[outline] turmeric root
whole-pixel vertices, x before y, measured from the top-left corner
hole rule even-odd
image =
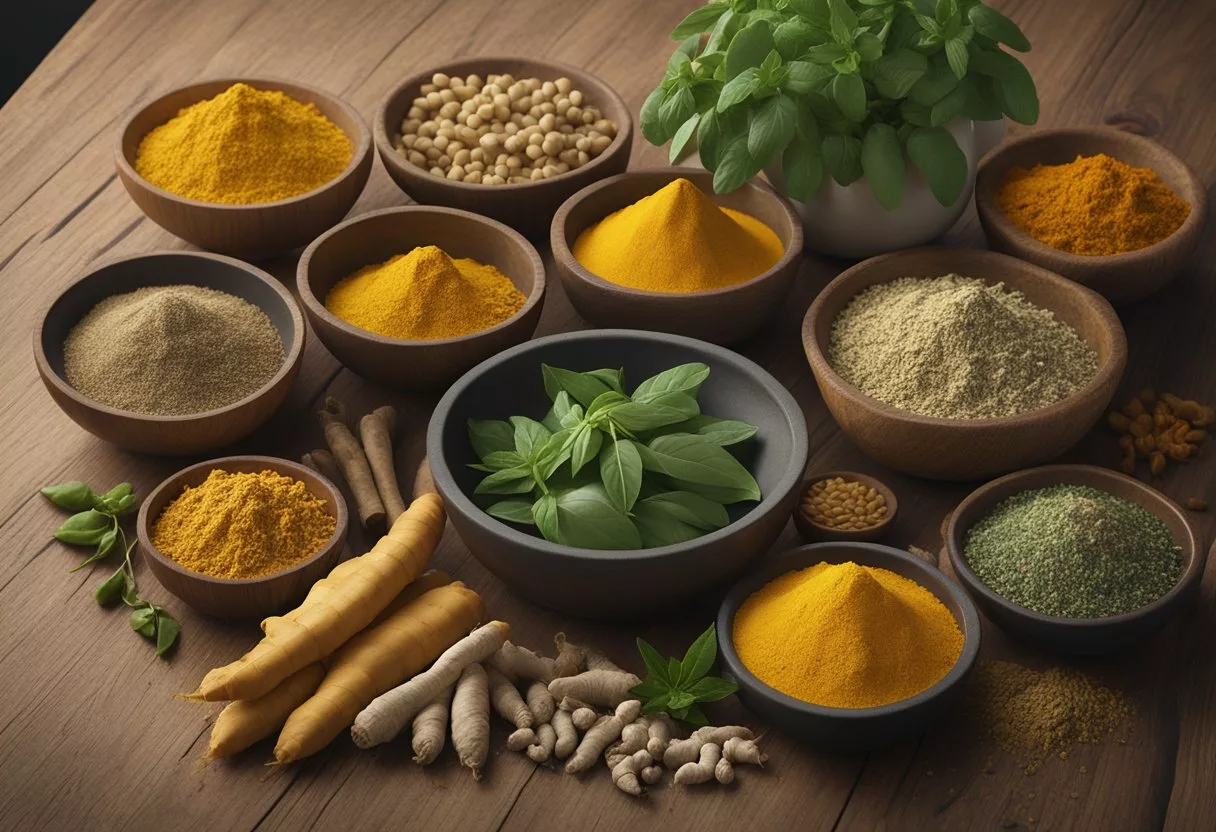
[[[731,762],[723,755],[718,761],[714,770],[714,776],[718,783],[725,785],[732,783],[735,780],[734,769]]]
[[[550,722],[556,709],[555,702],[545,683],[537,680],[529,683],[525,693],[525,700],[533,716],[534,724],[538,725]]]
[[[730,737],[722,745],[723,758],[733,763],[746,763],[761,766],[767,761],[767,756],[761,752],[755,740],[738,737]]]
[[[699,758],[697,762],[687,762],[680,766],[676,772],[673,779],[675,784],[680,786],[700,784],[715,779],[716,768],[721,758],[721,747],[715,743],[707,742],[699,748]]]
[[[569,713],[559,709],[554,712],[551,724],[556,734],[556,738],[553,753],[557,759],[564,760],[574,751],[578,743],[578,735],[573,722]]]
[[[456,685],[452,705],[452,743],[462,765],[470,768],[475,779],[481,779],[481,770],[488,758],[489,744],[489,714],[490,710],[487,675],[481,664],[474,663],[465,667]]]
[[[587,731],[595,724],[598,719],[598,715],[593,709],[585,707],[580,707],[571,713],[572,724],[580,731]]]
[[[397,419],[396,409],[389,405],[384,405],[361,418],[359,425],[359,437],[372,474],[374,485],[384,507],[387,522],[391,525],[405,509],[396,474],[392,441]]]
[[[663,763],[669,769],[677,769],[681,766],[696,761],[702,746],[709,744],[720,746],[733,736],[743,739],[754,739],[754,733],[744,726],[706,726],[697,730],[685,740],[673,740],[668,746],[664,754]]]
[[[566,773],[575,774],[585,771],[590,768],[605,749],[619,738],[621,732],[625,725],[636,720],[641,710],[641,701],[632,698],[618,705],[613,715],[601,717],[587,732],[566,764]]]
[[[510,679],[538,680],[548,683],[554,677],[554,660],[543,656],[507,641],[490,660],[489,664]]]
[[[612,782],[623,792],[636,796],[642,794],[642,787],[639,778],[641,771],[650,766],[653,762],[649,754],[644,748],[625,757],[613,767],[611,772]]]
[[[545,763],[553,756],[557,740],[557,733],[552,723],[545,723],[538,726],[535,731],[536,738],[535,742],[527,747],[527,756],[536,763]]]
[[[434,699],[437,693],[453,685],[467,665],[482,661],[500,647],[509,633],[509,625],[501,621],[493,621],[475,630],[446,649],[425,672],[420,673],[402,684],[378,696],[358,713],[351,728],[352,739],[358,747],[366,749],[393,739],[418,712]]]
[[[319,662],[308,666],[284,680],[269,693],[257,699],[230,702],[220,713],[212,727],[209,747],[203,759],[207,762],[240,752],[282,727],[293,710],[310,697],[320,684],[325,674],[324,666]]]
[[[526,728],[518,728],[508,736],[506,746],[508,750],[517,752],[523,751],[537,742],[537,736],[531,727]]]
[[[487,672],[490,688],[490,698],[493,709],[504,719],[519,729],[531,728],[534,723],[534,719],[524,700],[512,681],[495,668],[491,667]]]
[[[412,739],[411,743],[414,754],[413,761],[421,765],[427,765],[435,760],[444,747],[448,727],[453,686],[448,686],[415,716],[412,723]]]
[[[345,405],[333,396],[326,398],[324,408],[317,413],[322,426],[326,442],[334,456],[354,497],[358,514],[365,529],[370,529],[384,522],[386,515],[385,508],[376,487],[371,468],[363,449],[355,438],[347,424]]]
[[[549,691],[557,698],[571,696],[596,706],[614,707],[632,697],[630,690],[642,682],[637,676],[625,671],[600,668],[583,672],[574,676],[553,679],[549,684]]]
[[[563,632],[557,632],[554,637],[554,641],[557,654],[554,665],[554,677],[564,677],[576,675],[583,667],[586,657],[586,650],[582,647],[569,642]]]

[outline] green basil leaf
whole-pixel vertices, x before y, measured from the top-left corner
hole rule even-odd
[[[532,506],[532,514],[534,522],[543,537],[550,542],[562,543],[558,521],[556,496],[552,493],[541,496]]]
[[[670,686],[671,680],[668,675],[666,659],[648,642],[637,636],[636,644],[648,674],[656,680]]]
[[[773,33],[775,48],[786,61],[791,61],[800,56],[813,46],[822,43],[828,34],[803,17],[793,17],[778,25]]]
[[[532,460],[537,452],[546,445],[553,434],[540,423],[525,416],[511,416],[508,420],[514,431],[514,445],[516,452],[527,460]]]
[[[878,93],[885,98],[895,100],[900,99],[907,95],[914,85],[927,73],[929,67],[927,58],[921,53],[908,49],[899,49],[881,57],[875,62],[873,82]]]
[[[541,422],[550,432],[556,432],[567,425],[562,424],[562,417],[569,414],[571,401],[568,393],[560,389],[552,400],[552,405]]]
[[[697,426],[692,432],[719,446],[730,446],[754,437],[758,430],[756,426],[737,420],[715,419],[711,417],[709,421]]]
[[[1004,15],[989,7],[981,4],[977,4],[968,10],[968,18],[978,33],[1020,52],[1028,52],[1031,48],[1031,44],[1014,22]]]
[[[664,134],[663,127],[659,114],[665,95],[663,88],[661,85],[651,92],[646,99],[640,111],[640,123],[644,137],[652,144],[659,146],[665,143],[671,136]]]
[[[668,690],[651,699],[643,706],[642,714],[654,714],[666,711],[672,692]]]
[[[665,683],[659,680],[649,678],[630,689],[630,693],[644,702],[663,696],[669,695],[671,689]]]
[[[659,119],[662,125],[663,134],[667,138],[673,137],[681,125],[696,112],[696,101],[691,89],[685,86],[676,90],[665,98],[659,110]]]
[[[708,719],[702,711],[694,704],[686,708],[680,716],[671,715],[676,719],[698,728],[709,725]]]
[[[498,451],[515,451],[514,428],[505,421],[469,419],[467,424],[470,441],[477,458],[484,460],[489,454]]]
[[[503,521],[525,525],[536,525],[533,516],[533,503],[523,500],[505,500],[493,504],[486,509],[486,513],[495,518]]]
[[[810,199],[818,189],[822,178],[822,162],[817,146],[801,136],[797,136],[785,150],[782,156],[782,170],[787,190],[790,196],[796,200],[804,201]]]
[[[707,629],[690,645],[681,663],[681,671],[678,687],[685,689],[693,683],[706,675],[712,667],[716,659],[718,645],[715,624],[711,623]]]
[[[747,99],[762,86],[759,68],[749,67],[726,83],[723,87],[716,104],[716,112],[724,112]]]
[[[952,205],[961,195],[966,185],[968,170],[967,160],[953,136],[942,127],[921,128],[912,131],[907,143],[908,154],[913,163],[925,176],[934,195],[942,206]]]
[[[515,451],[495,451],[486,455],[484,459],[484,465],[494,471],[523,466],[528,462],[524,457]]]
[[[946,66],[931,68],[909,91],[909,98],[914,102],[926,107],[930,107],[943,98],[958,85],[958,77]]]
[[[669,163],[676,164],[683,156],[691,138],[694,134],[699,123],[700,115],[695,113],[683,123],[673,136],[669,150]]]
[[[599,455],[600,473],[605,490],[616,507],[622,512],[628,514],[637,500],[643,476],[643,470],[640,456],[636,444],[626,438],[604,443]]]
[[[823,163],[827,170],[840,185],[846,186],[860,178],[863,172],[861,165],[861,142],[852,136],[834,134],[825,137],[821,146]]]
[[[829,26],[830,14],[827,0],[788,0],[787,6],[798,15],[811,22],[826,34]]]
[[[826,43],[812,48],[808,50],[805,57],[811,63],[823,65],[829,65],[848,56],[849,51],[846,47],[836,43]]]
[[[124,504],[129,505],[133,502],[134,489],[132,485],[124,482],[117,485],[96,499],[94,506],[109,513],[116,513],[115,509]]]
[[[552,400],[559,390],[566,390],[570,396],[584,407],[589,407],[596,397],[612,389],[604,381],[590,374],[577,372],[542,364],[542,375],[546,391]]]
[[[525,465],[498,471],[482,479],[474,489],[474,494],[522,494],[531,492],[536,484],[531,468]]]
[[[674,40],[682,40],[690,36],[710,30],[717,21],[729,8],[728,3],[711,3],[692,10],[673,30],[670,37]]]
[[[676,434],[654,438],[648,445],[639,447],[644,468],[682,480],[710,486],[739,489],[755,494],[754,499],[759,499],[760,493],[753,477],[732,455],[721,447],[692,434]]]
[[[737,692],[738,685],[726,679],[707,676],[696,681],[689,687],[688,692],[697,698],[697,702],[712,702],[721,700]]]
[[[75,572],[80,570],[92,564],[107,558],[113,549],[117,539],[118,533],[117,525],[112,525],[110,528],[103,532],[97,544],[96,550],[84,561],[70,571]]]
[[[747,148],[750,156],[764,165],[788,145],[795,132],[798,114],[796,102],[781,92],[764,100],[752,114],[749,120],[749,128]]]
[[[125,563],[114,573],[96,588],[94,592],[95,599],[99,605],[106,606],[120,599],[128,583]]]
[[[718,163],[718,155],[721,145],[721,117],[714,108],[707,112],[703,113],[699,123],[697,133],[698,155],[701,162],[709,171],[714,171]]]
[[[586,424],[577,429],[571,453],[571,472],[573,476],[577,476],[580,470],[589,462],[597,457],[603,444],[604,433],[600,430]]]
[[[106,515],[93,509],[89,509],[73,515],[66,520],[53,535],[56,540],[73,545],[95,545],[99,543],[106,531],[111,529],[114,521]]]
[[[40,488],[40,493],[49,499],[57,507],[74,512],[82,512],[95,507],[99,498],[87,484],[77,481],[73,481]]]
[[[590,376],[601,381],[610,389],[619,393],[623,393],[624,372],[623,368],[602,368],[588,371],[584,375]]]
[[[871,191],[881,204],[889,210],[894,210],[902,201],[906,171],[902,148],[895,129],[887,124],[873,124],[866,133],[861,149],[861,164]]]
[[[829,86],[832,99],[843,116],[851,122],[859,123],[865,119],[867,112],[867,103],[864,83],[861,77],[855,74],[838,75]]]
[[[966,97],[962,115],[974,121],[993,121],[1003,119],[1003,112],[1001,100],[996,89],[996,79],[981,75],[973,74],[961,82],[960,86]]]
[[[130,616],[130,624],[131,628],[145,637],[152,638],[156,632],[156,612],[151,604],[145,603],[133,610]]]
[[[945,49],[949,67],[956,77],[961,80],[966,76],[969,62],[967,43],[961,36],[946,40]]]
[[[572,455],[573,436],[578,428],[564,428],[551,436],[544,446],[538,450],[531,462],[535,469],[538,480],[548,480]]]
[[[649,378],[640,383],[634,391],[631,397],[633,401],[645,403],[651,402],[668,393],[678,392],[696,396],[701,386],[710,374],[710,368],[703,363],[695,362],[678,365]]]
[[[723,505],[700,495],[687,491],[672,491],[654,495],[646,498],[639,503],[663,512],[672,518],[695,528],[705,531],[711,531],[725,527],[729,522],[728,514]]]
[[[734,137],[731,142],[721,149],[713,181],[713,188],[716,193],[726,193],[736,190],[755,176],[763,166],[749,154],[747,135]]]
[[[671,693],[669,703],[669,707],[676,710],[687,708],[695,704],[697,699],[692,694],[677,690]]]
[[[155,619],[156,653],[157,657],[163,657],[174,645],[180,632],[180,625],[169,613],[162,608],[157,610]]]
[[[783,89],[796,95],[800,95],[821,90],[835,75],[834,71],[827,66],[812,63],[808,61],[792,61],[787,66],[788,72]]]
[[[631,397],[615,390],[610,390],[596,397],[586,411],[586,420],[596,419],[597,423],[618,407],[629,402]]]
[[[1037,122],[1040,111],[1040,105],[1035,86],[1029,73],[1021,62],[1011,56],[1007,56],[1012,63],[1005,77],[998,78],[996,89],[1003,111],[1013,120],[1023,124],[1033,124]]]
[[[737,15],[732,9],[728,8],[713,26],[703,54],[719,52],[735,35],[743,25],[744,19],[741,15]]]
[[[878,36],[868,32],[863,32],[856,37],[854,47],[862,61],[869,62],[875,61],[883,55],[883,42]]]
[[[774,47],[774,41],[772,29],[769,23],[761,20],[751,22],[734,36],[726,50],[725,68],[725,79],[729,81],[749,67],[759,67],[763,60]]]
[[[645,402],[629,402],[616,407],[611,414],[611,419],[614,424],[632,433],[650,430],[683,421],[699,414],[699,407],[693,397],[681,392],[669,392]]]
[[[556,522],[560,533],[560,542],[574,547],[608,550],[637,549],[641,547],[641,539],[635,526],[626,515],[615,507],[602,485],[590,485],[556,494]]]
[[[931,107],[929,119],[929,126],[935,127],[943,125],[951,121],[962,113],[967,101],[967,88],[961,84]]]
[[[673,516],[659,505],[639,502],[633,508],[633,520],[639,532],[644,548],[656,548],[681,543],[701,537],[706,533],[704,530],[683,522]]]
[[[728,505],[740,502],[755,501],[759,499],[756,495],[758,489],[712,486],[672,477],[670,483],[672,489],[692,492],[723,505]]]

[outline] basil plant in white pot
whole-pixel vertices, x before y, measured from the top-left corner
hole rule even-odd
[[[670,59],[662,82],[647,98],[640,113],[643,135],[654,145],[669,143],[673,162],[695,147],[702,165],[714,173],[714,191],[722,193],[736,189],[763,170],[776,188],[794,201],[803,217],[808,247],[836,256],[861,257],[924,243],[947,231],[971,199],[977,162],[1002,135],[1004,115],[1026,125],[1038,121],[1039,101],[1027,68],[1005,48],[1025,53],[1031,46],[1014,22],[977,0],[716,0],[691,12],[671,34],[682,43]]]

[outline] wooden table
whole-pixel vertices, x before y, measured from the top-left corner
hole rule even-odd
[[[0,308],[4,478],[0,479],[0,519],[6,554],[0,561],[0,829],[631,829],[1213,829],[1216,822],[1216,566],[1209,565],[1201,602],[1143,648],[1118,658],[1075,663],[1133,696],[1139,710],[1128,742],[1083,748],[1028,775],[960,718],[913,743],[869,755],[833,756],[809,752],[775,733],[764,738],[771,761],[765,771],[745,770],[732,788],[658,789],[641,801],[619,794],[602,770],[580,781],[497,750],[478,784],[450,756],[426,770],[413,765],[403,742],[361,753],[344,737],[325,753],[289,769],[264,768],[268,745],[202,771],[195,767],[216,709],[171,700],[173,692],[192,689],[205,669],[235,658],[253,642],[254,627],[205,621],[164,592],[140,565],[144,593],[167,606],[184,624],[180,649],[167,664],[127,627],[125,613],[100,609],[90,597],[103,572],[67,573],[79,556],[48,537],[62,518],[35,490],[43,484],[75,478],[103,487],[129,479],[142,495],[183,462],[128,454],[94,440],[57,411],[35,375],[29,330],[46,303],[99,257],[186,246],[145,219],[115,180],[112,152],[122,114],[153,95],[204,76],[252,74],[289,77],[342,94],[370,119],[378,100],[406,74],[449,57],[522,53],[582,65],[611,83],[637,111],[673,47],[666,34],[694,2],[571,0],[567,2],[400,2],[99,0],[0,113],[0,275],[6,296]],[[1111,124],[1156,138],[1186,158],[1207,184],[1216,180],[1216,5],[1198,0],[1034,2],[1000,2],[1036,44],[1027,61],[1041,90],[1043,125]],[[811,439],[810,470],[851,469],[880,474],[899,494],[902,510],[890,542],[937,550],[940,519],[969,489],[896,476],[862,457],[828,416],[802,355],[797,330],[808,301],[843,264],[809,256],[788,303],[764,336],[741,349],[781,378],[804,407]],[[1132,353],[1121,396],[1146,385],[1216,402],[1216,240],[1210,234],[1182,278],[1159,296],[1122,313]],[[312,413],[325,394],[341,395],[357,413],[389,400],[402,411],[406,436],[397,459],[403,473],[417,465],[433,398],[393,394],[347,372],[313,339],[288,404],[272,423],[236,450],[294,457],[322,442]],[[450,530],[434,562],[482,591],[494,616],[510,620],[520,643],[546,647],[556,629],[601,644],[620,661],[633,661],[634,628],[610,628],[562,618],[520,601],[484,571]],[[711,619],[715,598],[707,605],[637,629],[667,652],[679,651]],[[1171,469],[1161,487],[1178,500],[1211,490],[1213,461]],[[583,326],[553,281],[540,334]],[[406,201],[378,165],[355,213]],[[1098,428],[1068,458],[1110,464],[1115,460],[1114,438]],[[989,626],[983,654],[1042,664],[1051,660],[1014,648]],[[973,210],[946,239],[949,243],[982,245]],[[634,166],[660,164],[666,155],[637,138]],[[293,286],[295,258],[269,263],[270,270]],[[725,703],[716,718],[750,719],[737,704]],[[1214,524],[1204,515],[1197,523],[1210,541]],[[796,542],[790,527],[774,551]]]

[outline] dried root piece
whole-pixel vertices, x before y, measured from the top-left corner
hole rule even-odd
[[[389,526],[406,510],[396,475],[392,440],[397,421],[397,411],[390,405],[384,405],[363,416],[358,427],[358,434],[372,473],[375,486],[386,511],[386,521]]]
[[[516,679],[537,680],[548,683],[554,678],[554,660],[543,656],[507,641],[490,660],[491,666],[509,678]]]
[[[599,718],[598,714],[592,708],[580,707],[570,714],[574,727],[581,731],[586,731],[593,727]]]
[[[517,752],[526,750],[528,747],[537,743],[537,736],[531,727],[519,728],[508,736],[506,746],[508,750]]]
[[[580,709],[589,709],[594,710],[594,707],[590,704],[582,701],[573,697],[565,696],[558,703],[558,709],[572,713]]]
[[[558,699],[568,696],[574,697],[592,705],[606,707],[614,707],[632,697],[630,690],[642,681],[634,674],[620,670],[600,669],[586,671],[574,676],[553,679],[549,684],[549,691]]]
[[[546,762],[553,756],[558,736],[553,725],[549,723],[545,723],[538,726],[535,731],[537,741],[527,747],[527,756],[537,764]]]
[[[554,637],[554,641],[557,655],[555,661],[555,678],[572,676],[578,674],[583,668],[586,658],[586,649],[567,640],[564,632],[557,632]]]
[[[525,700],[534,720],[534,724],[538,725],[550,722],[556,709],[555,701],[546,684],[538,680],[534,680],[527,686],[525,694]]]
[[[663,763],[668,769],[677,769],[683,765],[696,761],[701,748],[708,743],[720,746],[731,738],[754,739],[754,733],[744,726],[707,726],[697,730],[688,739],[671,741],[664,754]]]
[[[732,763],[724,757],[721,757],[716,764],[714,771],[714,777],[720,784],[727,785],[733,782],[735,778],[734,769]]]
[[[651,765],[653,761],[648,752],[643,749],[626,756],[613,767],[611,774],[613,783],[623,792],[636,796],[642,794],[642,785],[639,779],[641,772]]]
[[[674,723],[666,713],[661,713],[649,718],[647,749],[655,760],[662,760],[674,732]]]
[[[618,764],[629,756],[621,751],[622,745],[620,742],[615,742],[606,749],[603,756],[606,764],[610,771],[615,768]]]
[[[556,733],[556,740],[553,753],[558,760],[565,760],[574,751],[578,743],[578,734],[571,716],[568,712],[560,709],[554,712],[551,724]]]
[[[566,773],[577,774],[590,768],[609,745],[618,739],[625,725],[635,721],[640,714],[641,702],[635,699],[622,702],[613,715],[600,718],[587,732],[566,765]]]
[[[721,757],[721,747],[715,743],[707,742],[699,748],[699,758],[697,762],[688,762],[681,765],[674,775],[674,783],[681,786],[694,785],[707,782],[715,779],[716,770]]]
[[[346,407],[340,400],[332,396],[326,398],[324,407],[318,414],[327,445],[335,458],[354,497],[357,510],[364,528],[369,529],[385,522],[386,512],[375,482],[371,468],[363,448],[354,436],[346,422]]]
[[[429,460],[424,456],[420,463],[414,479],[412,494],[415,499],[425,493],[438,493],[431,471],[429,464]]]
[[[755,740],[738,737],[731,737],[724,742],[722,747],[724,759],[732,763],[744,763],[761,766],[768,760],[767,755],[760,751],[758,744]]]
[[[471,769],[475,779],[480,779],[482,767],[487,760],[489,747],[489,691],[487,674],[480,664],[475,663],[465,667],[455,688],[452,705],[452,742],[462,765]]]
[[[413,761],[421,765],[427,765],[435,760],[444,747],[448,727],[453,687],[449,686],[415,716],[412,725],[412,748],[414,752]]]
[[[532,713],[512,681],[492,666],[487,672],[490,688],[490,699],[495,712],[518,729],[532,728],[534,721]]]
[[[654,764],[648,766],[642,770],[640,775],[643,782],[647,785],[657,785],[662,779],[664,770],[661,765]]]

